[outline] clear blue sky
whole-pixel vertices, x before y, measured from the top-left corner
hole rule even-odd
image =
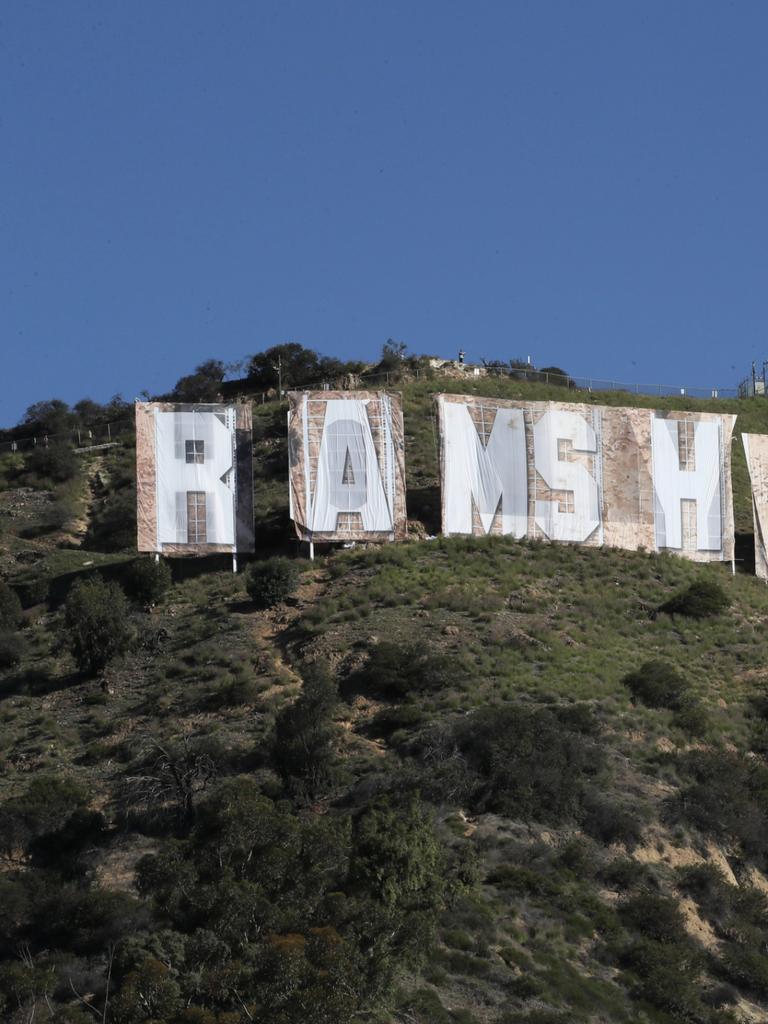
[[[13,424],[33,400],[160,392],[207,357],[233,360],[288,339],[343,358],[375,358],[389,336],[417,351],[452,356],[461,345],[470,359],[532,355],[537,365],[558,364],[575,374],[692,385],[734,385],[755,358],[768,358],[768,3],[662,0],[508,0],[496,2],[258,0],[18,0],[0,8],[0,329],[3,347],[0,424]]]

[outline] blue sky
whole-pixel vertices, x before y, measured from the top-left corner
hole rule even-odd
[[[531,356],[538,365],[558,364],[576,375],[726,388],[768,355],[768,131],[768,4],[612,0],[475,2],[182,0],[26,0],[0,9],[0,424],[12,424],[32,401],[161,392],[205,358],[233,360],[288,339],[340,357],[374,359],[389,336],[417,351],[451,356],[462,346],[470,359]]]

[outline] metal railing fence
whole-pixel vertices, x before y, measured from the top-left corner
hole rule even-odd
[[[438,383],[441,378],[472,381],[500,377],[588,392],[622,392],[646,396],[715,399],[743,397],[743,390],[736,387],[707,387],[632,383],[589,377],[580,377],[532,369],[512,368],[505,364],[472,365],[447,362],[447,368],[407,368],[346,376],[332,380],[291,385],[283,390],[345,390],[350,388],[350,381],[355,380],[355,386],[373,384],[387,387],[413,380],[429,380]],[[79,450],[115,441],[134,431],[134,419],[124,419],[48,434],[42,433],[0,441],[0,453],[29,451],[54,444],[70,444]],[[247,379],[227,382],[227,392],[247,394],[253,402],[265,403],[276,398],[276,389],[260,392],[250,390]],[[237,385],[242,385],[242,392],[238,392]]]

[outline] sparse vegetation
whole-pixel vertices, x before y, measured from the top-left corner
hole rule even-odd
[[[173,576],[135,553],[133,454],[127,435],[122,447],[83,458],[81,472],[50,489],[17,452],[0,460],[0,485],[18,496],[0,540],[0,696],[0,1017],[80,1023],[98,1017],[110,1024],[240,1024],[265,1017],[280,1024],[405,1021],[465,1024],[671,1024],[675,1021],[730,1024],[742,997],[768,1012],[762,952],[768,939],[763,881],[768,864],[764,662],[768,656],[768,590],[752,578],[666,556],[489,538],[454,538],[320,555],[298,601],[299,565],[292,559],[259,560],[245,573],[251,604],[243,601],[243,581],[213,560],[174,563]],[[409,513],[437,532],[436,454],[427,412],[433,381],[407,379],[419,362],[392,343],[384,355],[403,382],[408,437]],[[286,550],[284,405],[274,401],[254,406],[260,555]],[[440,389],[541,399],[563,397],[563,386],[537,378],[440,379]],[[97,423],[101,407],[41,403],[35,423]],[[179,396],[222,386],[215,359],[177,382]],[[734,446],[738,528],[752,528],[742,455]],[[69,500],[86,536],[54,532],[50,509]],[[756,401],[738,407],[745,429],[765,431],[768,407]],[[606,404],[665,402],[608,394]],[[88,677],[102,672],[104,693]]]

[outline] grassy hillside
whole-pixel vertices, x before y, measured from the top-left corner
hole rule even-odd
[[[177,561],[172,584],[151,608],[133,586],[131,441],[68,467],[63,481],[15,456],[0,464],[0,572],[26,605],[21,621],[0,590],[0,865],[0,1012],[6,1020],[235,1023],[250,1021],[506,1024],[702,1021],[707,1024],[768,1019],[768,638],[768,589],[751,576],[666,556],[490,539],[442,539],[345,552],[301,564],[299,587],[282,604],[259,611],[224,561]],[[410,517],[434,534],[439,503],[431,392],[441,389],[492,395],[737,412],[737,430],[768,431],[768,403],[658,400],[623,393],[591,395],[506,380],[438,381],[404,385]],[[78,671],[64,619],[75,580],[97,576],[134,595],[123,617],[134,639],[101,671]],[[287,519],[285,407],[276,403],[254,406],[256,509],[260,556],[293,551]],[[726,608],[702,618],[662,610],[672,597],[701,582],[724,591]],[[751,506],[740,442],[733,444],[737,530],[751,543]]]

